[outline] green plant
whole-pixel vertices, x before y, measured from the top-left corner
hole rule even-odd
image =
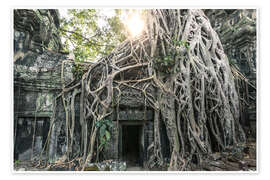
[[[179,53],[177,50],[177,48],[181,47],[181,46],[187,49],[187,51],[190,47],[188,42],[184,41],[182,41],[172,40],[173,46],[172,50],[171,48],[170,50],[166,56],[162,55],[159,55],[154,58],[156,59],[155,68],[159,70],[158,71],[162,72],[166,74],[172,74],[176,73],[180,71],[180,68],[177,66],[175,66],[175,61],[177,53]]]
[[[81,64],[77,63],[76,62],[72,68],[72,72],[76,80],[77,79],[81,79],[82,76],[85,72],[87,70],[86,67],[85,67]]]
[[[163,57],[156,57],[156,63],[155,65],[158,70],[164,73],[169,74],[173,72],[175,61],[174,55],[171,54]]]
[[[20,160],[16,160],[15,163],[15,165],[18,165],[21,161]]]
[[[112,121],[103,119],[103,120],[98,121],[96,122],[96,126],[99,130],[98,129],[99,137],[99,144],[98,149],[101,150],[109,141],[111,137],[111,135],[109,129],[113,127],[113,125]]]
[[[179,40],[180,41],[174,40],[172,40],[175,47],[176,46],[183,46],[187,49],[191,48],[190,47],[188,42]]]

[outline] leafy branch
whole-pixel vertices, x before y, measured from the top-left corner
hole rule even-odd
[[[100,143],[98,147],[99,150],[103,150],[102,149],[109,141],[111,137],[110,131],[109,129],[113,127],[113,125],[112,121],[103,119],[103,120],[98,121],[96,122],[96,126],[99,130],[99,143]]]
[[[93,39],[91,39],[95,37],[99,34],[98,33],[93,36],[89,38],[87,38],[80,33],[74,32],[76,31],[70,31],[62,28],[59,30],[67,33],[73,34],[77,36],[78,36],[86,41],[90,44],[92,45],[103,46],[112,47],[114,48],[115,46],[108,44],[102,44],[96,43],[98,42]]]
[[[174,48],[170,50],[167,55],[160,55],[156,56],[156,59],[155,68],[159,70],[158,71],[162,72],[166,74],[178,73],[180,70],[181,69],[177,66],[175,66],[175,62],[176,58],[175,58],[178,52],[177,53],[177,48],[183,47],[188,50],[190,47],[188,42],[184,41],[182,41],[172,40],[173,47]]]

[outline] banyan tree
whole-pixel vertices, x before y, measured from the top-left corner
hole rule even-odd
[[[107,56],[92,64],[77,82],[64,86],[62,92],[56,100],[56,108],[58,103],[62,103],[65,113],[64,125],[62,130],[65,135],[67,147],[66,154],[68,158],[73,158],[75,140],[74,135],[74,128],[76,123],[80,126],[80,155],[84,162],[91,162],[97,158],[97,154],[100,149],[98,145],[103,143],[98,137],[104,136],[106,141],[107,134],[101,134],[101,122],[107,121],[107,117],[113,113],[117,114],[123,91],[127,89],[139,92],[143,97],[144,109],[151,108],[154,113],[154,134],[153,142],[146,148],[149,153],[147,160],[149,166],[165,164],[165,159],[161,150],[166,145],[162,144],[160,127],[164,122],[170,147],[169,164],[169,170],[187,170],[190,163],[198,164],[211,153],[223,151],[230,147],[245,143],[245,135],[239,122],[239,100],[230,66],[217,33],[213,30],[209,21],[202,10],[162,9],[146,10],[145,17],[146,25],[143,32],[138,36],[125,40]],[[79,99],[79,123],[75,121],[75,98]],[[57,109],[51,123],[57,120]],[[50,149],[50,137],[47,142],[47,148]],[[53,135],[51,130],[49,135]]]

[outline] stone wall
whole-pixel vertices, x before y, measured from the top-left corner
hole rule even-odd
[[[25,160],[40,154],[42,145],[46,139],[46,135],[50,122],[50,118],[53,112],[53,105],[55,96],[61,91],[61,82],[60,73],[62,61],[66,59],[66,55],[61,52],[62,45],[58,34],[59,22],[59,15],[57,10],[35,9],[14,9],[14,64],[13,68],[14,86],[14,153],[16,159]],[[70,68],[65,68],[67,76],[66,79],[72,79]],[[36,152],[32,153],[32,145],[35,151]],[[34,144],[31,143],[34,136]]]
[[[62,47],[60,39],[58,32],[59,24],[60,26],[59,14],[58,10],[50,9],[14,9],[14,47],[15,57],[18,52],[26,53],[30,50],[37,53],[43,53],[47,49],[55,52],[59,52]],[[16,58],[15,61],[19,58]]]

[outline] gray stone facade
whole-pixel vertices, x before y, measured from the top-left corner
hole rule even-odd
[[[13,68],[14,80],[14,142],[14,159],[24,160],[32,158],[40,153],[46,139],[50,123],[50,117],[52,116],[54,99],[61,89],[61,84],[60,71],[62,61],[66,59],[66,55],[60,52],[61,50],[61,45],[60,38],[57,31],[59,27],[59,16],[57,10],[39,10],[17,9],[14,12],[14,64]],[[33,137],[35,142],[32,144]]]

